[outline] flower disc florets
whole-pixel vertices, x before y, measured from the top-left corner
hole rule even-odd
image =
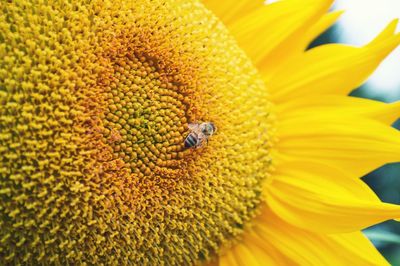
[[[196,1],[58,1],[51,5],[43,1],[16,1],[0,4],[0,55],[4,58],[0,67],[0,102],[5,108],[0,108],[0,174],[1,178],[0,197],[0,257],[8,262],[73,263],[174,264],[188,264],[207,259],[240,234],[246,224],[254,215],[260,200],[261,184],[267,176],[270,162],[268,147],[270,143],[269,105],[267,93],[253,66],[217,18]],[[188,133],[188,123],[212,121],[219,129],[204,148],[184,149],[184,140]]]

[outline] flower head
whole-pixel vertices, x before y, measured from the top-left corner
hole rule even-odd
[[[335,20],[337,13],[324,15],[332,1],[324,0],[287,0],[264,6],[260,3],[227,1],[224,7],[216,7],[214,1],[147,0],[127,1],[57,1],[53,3],[26,0],[1,3],[0,28],[0,102],[4,108],[0,109],[0,227],[0,257],[7,262],[24,263],[63,264],[67,263],[172,265],[193,264],[218,260],[220,264],[275,263],[323,264],[331,260],[341,263],[385,262],[358,230],[383,220],[400,217],[400,207],[383,203],[357,178],[384,163],[399,160],[399,133],[388,126],[399,106],[346,97],[345,93],[360,84],[400,41],[399,35],[394,34],[395,23],[390,24],[374,41],[362,48],[333,45],[324,46],[304,52],[308,43]],[[191,124],[209,121],[219,130],[199,149],[184,147]],[[367,259],[350,246],[355,241],[372,255]],[[206,6],[210,7],[225,22],[225,26]],[[343,260],[334,256],[337,251],[344,253]]]

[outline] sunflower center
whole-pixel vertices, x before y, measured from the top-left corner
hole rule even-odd
[[[164,178],[161,174],[164,169],[175,169],[180,167],[180,161],[183,157],[183,139],[187,131],[187,114],[190,102],[187,98],[187,89],[180,79],[168,73],[169,69],[163,69],[160,63],[146,54],[131,51],[126,55],[119,54],[114,60],[112,81],[105,96],[107,101],[104,124],[104,134],[105,140],[113,149],[113,159],[122,159],[133,172],[142,178],[158,173]]]
[[[105,78],[109,80],[103,88],[104,101],[101,142],[109,149],[104,168],[110,170],[107,183],[121,194],[122,198],[113,193],[107,196],[106,202],[107,209],[117,213],[116,216],[129,217],[135,237],[130,245],[135,247],[137,253],[133,258],[136,262],[156,264],[162,261],[174,264],[191,263],[209,258],[242,231],[246,222],[250,220],[259,202],[260,183],[264,175],[255,169],[245,170],[239,163],[251,154],[247,149],[241,152],[244,139],[239,139],[250,133],[245,130],[242,134],[234,133],[229,121],[224,121],[220,118],[231,119],[230,115],[213,111],[213,98],[221,96],[196,82],[201,68],[194,63],[176,62],[166,59],[165,54],[158,52],[147,52],[145,47],[132,45],[133,41],[125,42],[125,36],[119,36],[121,47],[129,47],[122,52],[105,54],[108,58],[110,70]],[[196,150],[184,148],[184,141],[189,132],[188,123],[209,120],[216,121],[217,126],[221,126],[221,134],[210,139],[210,144]],[[254,125],[250,120],[246,122],[250,125],[241,124],[245,128]],[[110,167],[110,162],[119,162],[117,167]],[[260,165],[266,160],[260,156]],[[233,148],[232,152],[225,151]]]
[[[114,212],[116,217],[125,217],[129,222],[126,226],[133,232],[131,245],[136,252],[132,258],[135,262],[157,264],[163,261],[172,264],[192,263],[196,261],[209,259],[220,250],[221,246],[228,244],[242,232],[246,224],[254,215],[260,200],[261,183],[265,179],[269,163],[267,126],[268,108],[267,97],[254,70],[232,39],[225,35],[225,29],[219,28],[221,36],[211,38],[211,31],[200,26],[198,35],[188,31],[186,35],[162,35],[164,27],[171,33],[182,27],[206,24],[221,26],[205,9],[199,8],[209,21],[197,22],[181,21],[163,25],[156,32],[139,30],[134,27],[117,35],[113,34],[111,49],[105,49],[101,55],[108,69],[102,77],[103,120],[101,124],[102,134],[101,142],[109,149],[104,168],[110,173],[106,182],[118,191],[106,197],[107,210]],[[199,149],[185,149],[184,142],[189,132],[188,123],[199,123],[203,121],[212,121],[220,130],[210,140],[209,144]],[[200,35],[210,35],[211,44],[201,39]],[[230,43],[228,50],[221,43]],[[169,7],[164,5],[166,14]],[[110,167],[110,161],[116,163]]]
[[[211,259],[223,247],[238,238],[255,214],[259,205],[262,184],[268,175],[270,163],[269,147],[272,128],[268,94],[254,67],[218,19],[198,1],[165,0],[103,1],[58,1],[50,7],[42,3],[35,5],[28,1],[7,2],[7,16],[0,21],[9,30],[0,52],[8,54],[0,73],[6,82],[0,84],[0,101],[11,108],[0,109],[2,132],[0,140],[0,152],[5,159],[0,163],[0,173],[3,177],[0,201],[2,254],[8,261],[32,264],[83,264],[187,265]],[[219,129],[206,146],[197,149],[185,149],[184,143],[189,131],[188,124],[210,121]],[[24,83],[17,86],[23,76]]]

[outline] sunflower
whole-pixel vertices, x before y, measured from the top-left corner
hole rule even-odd
[[[395,35],[396,21],[392,22],[374,40],[362,47],[329,44],[305,51],[309,43],[332,24],[341,13],[327,13],[332,0],[284,0],[266,5],[261,1],[241,1],[151,0],[120,1],[102,0],[59,1],[22,0],[0,2],[0,258],[5,264],[106,265],[188,265],[209,263],[223,265],[387,265],[386,261],[360,231],[364,228],[386,220],[400,217],[400,207],[382,202],[359,178],[382,164],[400,160],[400,133],[389,126],[398,117],[399,103],[387,104],[345,96],[357,87],[400,42],[400,35]],[[185,139],[190,133],[189,124],[213,123],[218,130],[197,148],[185,148]]]

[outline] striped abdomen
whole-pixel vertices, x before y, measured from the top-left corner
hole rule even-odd
[[[196,133],[192,132],[186,137],[184,144],[185,148],[189,148],[196,147],[199,143],[198,135]]]

